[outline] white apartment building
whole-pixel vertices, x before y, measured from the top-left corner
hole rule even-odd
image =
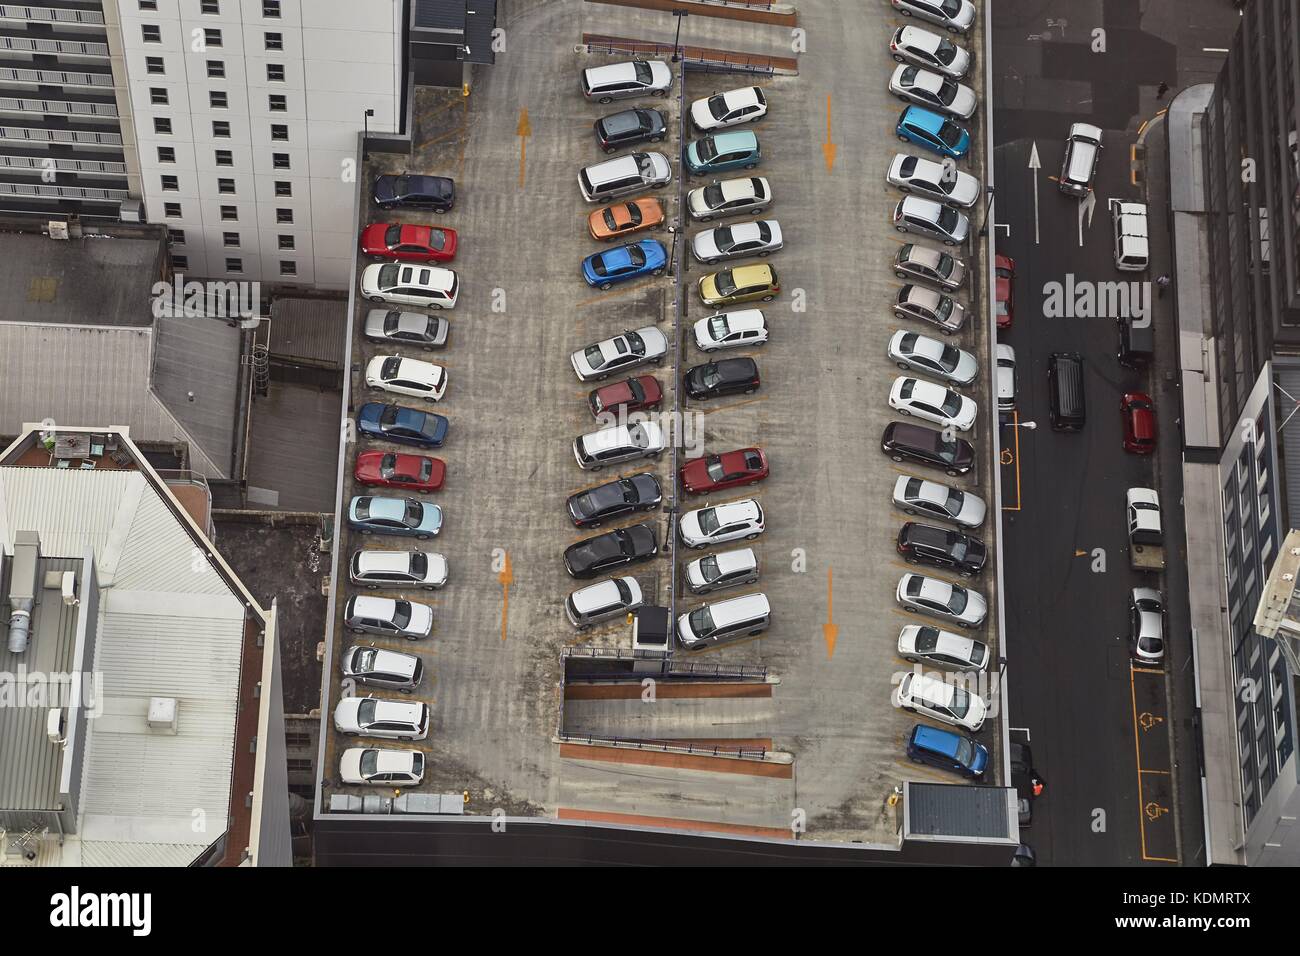
[[[115,77],[126,77],[118,98],[130,180],[138,182],[146,221],[167,225],[174,234],[173,261],[176,270],[190,276],[345,289],[351,281],[352,223],[357,134],[367,122],[371,132],[396,132],[400,126],[404,87],[403,0],[102,0]]]

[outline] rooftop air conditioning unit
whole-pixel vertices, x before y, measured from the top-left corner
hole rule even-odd
[[[47,711],[46,728],[47,737],[51,744],[60,745],[66,742],[63,734],[64,728],[64,718],[61,708],[52,708]]]
[[[61,577],[60,588],[63,604],[70,607],[79,605],[79,598],[77,592],[77,585],[75,572],[69,570],[62,573]]]
[[[158,733],[175,735],[178,731],[178,702],[176,698],[152,697],[149,702],[147,723],[150,730]]]
[[[38,535],[32,531],[18,531],[15,535],[8,596],[11,609],[9,620],[8,649],[10,653],[21,654],[27,649],[36,601],[40,553]]]
[[[47,224],[48,233],[50,238],[56,240],[69,240],[69,228],[67,222],[55,220],[50,220]]]
[[[119,221],[126,223],[142,223],[146,222],[145,212],[142,201],[138,199],[128,199],[122,201],[119,207]]]

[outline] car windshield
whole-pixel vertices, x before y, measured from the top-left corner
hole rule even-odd
[[[725,315],[715,315],[709,321],[708,328],[711,335],[714,339],[720,341],[728,334],[728,323]]]
[[[650,154],[636,154],[636,158],[639,173],[646,179],[650,179],[654,177],[654,164]]]
[[[395,286],[398,281],[399,272],[401,267],[395,263],[390,263],[381,267],[378,276],[378,286],[381,288],[389,288]]]
[[[958,446],[955,441],[950,442],[941,440],[937,444],[935,451],[936,455],[944,462],[951,463],[956,461]]]
[[[718,578],[720,573],[716,556],[711,555],[700,560],[699,566],[700,574],[706,582],[713,582]]]
[[[708,109],[714,118],[720,120],[726,116],[728,111],[725,100],[725,94],[719,94],[712,97],[708,100]]]
[[[938,319],[942,321],[947,319],[952,313],[954,303],[952,299],[944,296],[940,296],[935,312]]]
[[[652,81],[652,72],[649,64],[645,61],[633,61],[637,81],[643,85],[649,85]]]
[[[950,256],[946,254],[940,254],[936,272],[940,276],[947,278],[952,274],[955,263],[955,260]]]
[[[360,763],[360,770],[361,776],[367,778],[372,776],[377,772],[378,758],[378,750],[368,749],[362,752]]]
[[[644,341],[640,335],[634,332],[624,334],[623,339],[626,344],[625,348],[620,346],[620,351],[629,351],[635,355],[646,355],[646,349]]]
[[[397,421],[400,410],[398,406],[386,406],[381,413],[379,421],[382,426],[393,426]]]
[[[715,274],[715,284],[718,294],[722,296],[729,296],[735,293],[738,288],[734,280],[733,273],[729,270]]]
[[[963,767],[970,767],[973,761],[974,749],[970,741],[966,737],[960,738],[955,753],[956,759]]]
[[[412,607],[410,603],[406,601],[396,601],[392,622],[400,629],[404,629],[410,624],[412,615]]]
[[[377,706],[377,701],[373,699],[368,698],[362,700],[359,704],[357,713],[358,723],[364,726],[373,723]]]
[[[404,522],[408,527],[418,527],[423,517],[423,505],[419,502],[412,500],[408,500],[405,505]]]
[[[964,493],[958,490],[950,489],[944,505],[945,510],[951,515],[955,517],[961,512],[964,502]]]
[[[723,379],[719,366],[715,364],[710,364],[703,367],[700,377],[702,386],[707,389],[717,386]]]
[[[950,707],[951,710],[956,717],[961,718],[965,717],[970,708],[970,696],[966,691],[960,688],[954,688],[954,693]]]
[[[941,86],[939,92],[939,97],[946,105],[951,105],[956,97],[958,89],[956,84],[950,81],[945,81]]]
[[[644,449],[649,447],[650,443],[650,439],[643,426],[639,423],[632,425],[629,429],[629,437],[631,442],[635,447]]]
[[[724,200],[722,187],[720,183],[714,183],[704,188],[702,195],[706,206],[710,208],[716,208],[722,204]]]
[[[604,363],[603,354],[601,348],[597,345],[588,346],[584,351],[584,358],[589,367],[594,369],[598,369],[602,367]]]
[[[735,245],[735,239],[732,227],[718,227],[714,232],[715,241],[717,248],[721,251],[726,251]]]
[[[941,7],[942,12],[949,17],[955,17],[960,13],[961,9],[960,0],[943,0]]]
[[[711,614],[710,608],[706,606],[698,609],[690,614],[688,619],[692,632],[698,637],[705,637],[714,630],[715,626]]]
[[[715,508],[709,508],[703,510],[698,513],[698,522],[701,532],[705,535],[710,535],[719,529],[720,525]]]
[[[929,627],[920,627],[915,638],[915,647],[918,652],[931,652],[937,647],[939,631],[935,628]]]
[[[938,222],[940,226],[943,230],[951,235],[955,232],[958,221],[958,213],[949,206],[942,206]]]
[[[381,366],[381,376],[387,380],[393,379],[397,376],[402,360],[400,356],[392,356],[385,358]]]
[[[918,68],[914,66],[908,66],[903,69],[900,75],[900,85],[907,87],[914,85],[918,74]]]
[[[951,372],[956,369],[960,359],[960,350],[953,346],[949,345],[944,347],[938,362],[946,371]]]
[[[713,457],[707,464],[707,472],[710,480],[715,481],[721,480],[726,474],[720,457]]]
[[[954,587],[948,602],[948,606],[951,612],[955,615],[959,615],[964,612],[968,604],[968,594],[962,589]]]
[[[639,246],[633,246],[627,249],[627,254],[631,264],[635,268],[644,267],[647,261],[647,257],[643,249]]]
[[[961,397],[954,392],[948,391],[942,406],[942,410],[947,417],[952,418],[956,416],[960,413],[962,406]]]
[[[954,62],[957,52],[957,47],[949,39],[942,39],[934,52],[934,56],[937,61],[944,65],[949,66]]]
[[[955,147],[961,139],[963,131],[960,127],[949,121],[945,121],[939,131],[939,137],[946,146]]]
[[[358,650],[354,658],[353,665],[355,671],[359,673],[369,672],[373,670],[377,654],[377,650],[373,648],[364,648]]]
[[[385,232],[385,244],[389,246],[394,246],[400,244],[401,232],[401,225],[391,225]]]
[[[427,571],[428,561],[426,554],[422,552],[415,552],[410,555],[410,561],[409,568],[412,575],[423,580]]]
[[[965,560],[969,549],[969,540],[963,536],[954,534],[949,536],[950,548],[950,553],[954,560],[960,562]]]
[[[718,150],[712,137],[697,141],[696,148],[697,155],[700,160],[704,162],[709,162],[718,156]]]

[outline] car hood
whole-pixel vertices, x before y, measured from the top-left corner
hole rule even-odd
[[[717,123],[709,108],[709,100],[713,97],[706,97],[696,100],[692,105],[690,111],[691,120],[698,129],[707,130],[715,128]]]
[[[949,195],[953,202],[966,206],[973,205],[978,198],[980,189],[979,182],[975,177],[960,172]]]
[[[381,176],[376,179],[374,186],[374,198],[379,202],[391,201],[397,197],[395,186],[395,182],[391,177],[385,176]]]
[[[976,108],[977,100],[973,91],[965,85],[959,85],[949,110],[959,115],[963,118],[969,118]]]
[[[364,249],[369,250],[373,249],[381,251],[386,250],[385,236],[390,224],[386,223],[374,223],[367,226],[361,234],[361,242]]]
[[[428,635],[431,631],[433,620],[433,612],[431,607],[426,604],[411,602],[411,619],[407,631]]]

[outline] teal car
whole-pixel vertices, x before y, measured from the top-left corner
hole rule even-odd
[[[752,131],[735,131],[714,134],[691,142],[684,150],[684,162],[692,175],[714,174],[738,168],[755,169],[762,159],[758,139]]]

